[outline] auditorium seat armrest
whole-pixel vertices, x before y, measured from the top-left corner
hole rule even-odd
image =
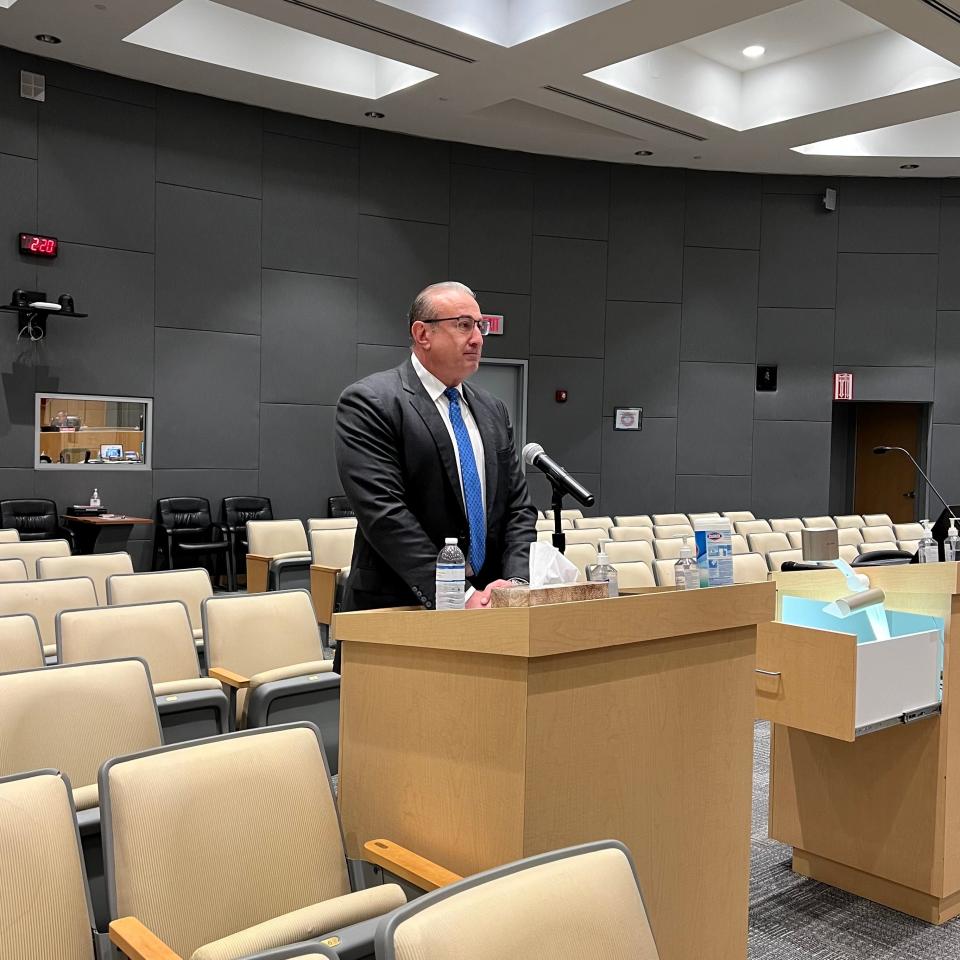
[[[208,669],[208,676],[218,680],[227,685],[235,689],[244,689],[249,687],[250,682],[249,678],[240,675],[226,668],[216,667],[212,667]]]
[[[135,917],[125,917],[112,921],[109,925],[109,939],[129,960],[181,960],[180,956],[176,953]]]
[[[419,888],[428,892],[461,880],[462,877],[397,844],[385,839],[377,839],[366,842],[364,846],[365,857],[369,862],[379,866]]]
[[[338,577],[342,568],[313,563],[310,567],[310,574],[311,594],[318,622],[330,626],[336,605],[336,597]]]

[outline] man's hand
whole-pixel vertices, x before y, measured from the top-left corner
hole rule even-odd
[[[495,588],[512,586],[509,580],[499,579],[489,583],[484,590],[475,592],[465,604],[465,609],[484,609],[489,608],[491,590]]]

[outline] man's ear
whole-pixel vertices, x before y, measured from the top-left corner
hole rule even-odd
[[[413,343],[425,350],[430,350],[430,339],[427,325],[421,321],[414,321],[410,333]]]

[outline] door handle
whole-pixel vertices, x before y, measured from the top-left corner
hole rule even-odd
[[[915,489],[907,492],[903,493],[903,497],[910,499],[916,499],[916,494]]]

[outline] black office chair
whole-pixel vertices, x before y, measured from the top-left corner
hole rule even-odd
[[[354,517],[355,513],[347,497],[341,495],[328,497],[328,517],[335,518]]]
[[[907,551],[899,550],[877,550],[860,555],[852,561],[851,566],[855,567],[889,565],[902,565],[911,563],[913,559],[913,554]]]
[[[783,572],[815,571],[825,569],[825,567],[815,562],[791,561],[786,561],[781,564],[780,571]]]
[[[61,523],[57,504],[51,499],[30,499],[0,500],[0,527],[18,529],[21,540],[67,539],[73,552],[76,548],[75,539],[72,531]]]
[[[236,584],[231,547],[224,525],[213,523],[209,502],[206,498],[189,497],[161,498],[157,501],[153,569],[175,569],[178,560],[186,560],[186,566],[194,567],[198,565],[197,556],[207,556],[211,562],[211,576],[217,576],[216,563],[217,557],[223,557],[228,590],[236,591]]]
[[[231,543],[234,567],[237,574],[245,573],[246,555],[248,551],[248,544],[246,532],[246,523],[251,520],[274,520],[270,498],[255,496],[233,496],[224,498],[221,503],[220,520],[226,529],[228,538]]]

